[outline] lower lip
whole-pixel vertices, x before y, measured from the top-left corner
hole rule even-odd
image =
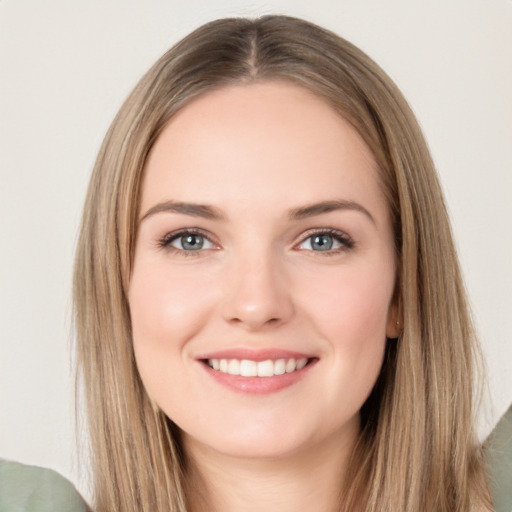
[[[200,362],[209,375],[217,382],[227,387],[236,392],[250,394],[267,394],[274,393],[291,386],[299,381],[306,375],[318,360],[314,359],[309,361],[307,365],[300,370],[270,377],[245,377],[238,375],[233,375],[213,369],[204,362]]]

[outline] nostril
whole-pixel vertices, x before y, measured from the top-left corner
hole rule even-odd
[[[238,325],[244,325],[250,329],[258,329],[271,326],[276,326],[284,320],[277,317],[273,317],[266,319],[264,315],[259,314],[252,312],[249,314],[235,316],[227,320],[231,323]]]

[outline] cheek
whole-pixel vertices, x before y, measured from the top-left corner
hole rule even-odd
[[[187,358],[188,342],[204,327],[211,315],[214,288],[208,286],[203,273],[197,272],[185,272],[154,259],[148,260],[141,258],[136,262],[130,284],[129,297],[134,353],[138,370],[148,395],[172,417],[183,407],[182,387],[175,384],[186,382],[186,376],[183,372],[183,363]]]
[[[204,281],[200,276],[194,278],[193,274],[170,270],[157,264],[140,265],[141,269],[135,268],[130,286],[129,300],[134,340],[135,345],[163,344],[167,346],[171,344],[179,344],[193,336],[195,331],[201,327],[208,309],[208,304],[211,299]]]
[[[168,265],[162,265],[153,261],[135,267],[130,286],[129,297],[134,353],[138,369],[146,390],[153,400],[160,405],[169,405],[180,399],[175,396],[169,378],[173,381],[182,381],[182,363],[187,357],[188,342],[202,329],[210,315],[212,298],[205,285],[204,280],[189,273],[170,270]]]
[[[356,271],[352,269],[341,271],[335,275],[331,274],[323,282],[317,279],[317,285],[309,293],[312,313],[318,319],[316,323],[324,327],[329,339],[356,343],[376,337],[380,339],[385,339],[387,321],[393,293],[394,280],[392,278],[393,274],[389,273],[390,278],[386,278],[387,273],[378,268],[372,271]]]
[[[364,401],[371,390],[379,374],[386,344],[386,328],[394,283],[393,279],[383,279],[382,272],[359,272],[349,271],[345,274],[341,273],[324,286],[315,288],[316,293],[309,295],[310,314],[322,338],[328,341],[326,345],[332,362],[330,377],[340,385],[339,390],[352,389],[354,404]]]

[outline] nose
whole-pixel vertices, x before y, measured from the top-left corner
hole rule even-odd
[[[280,265],[271,256],[257,255],[253,254],[240,260],[228,269],[222,308],[223,317],[229,323],[241,326],[250,331],[260,330],[272,326],[277,326],[287,322],[294,315],[294,308],[291,288]]]

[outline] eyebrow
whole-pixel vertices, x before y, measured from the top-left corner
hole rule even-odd
[[[289,218],[292,220],[298,220],[315,216],[322,214],[340,210],[351,210],[359,212],[363,214],[371,220],[374,224],[376,223],[374,218],[369,211],[357,202],[342,200],[328,200],[330,201],[325,201],[289,210]]]
[[[158,213],[175,213],[204,218],[210,220],[224,221],[228,219],[220,210],[210,205],[182,202],[177,202],[170,200],[155,205],[148,210],[141,218],[139,222],[140,223],[149,217]],[[358,203],[352,201],[340,200],[329,200],[292,209],[288,211],[288,216],[290,220],[299,220],[335,211],[344,210],[351,210],[359,212],[365,215],[375,224],[375,219],[368,210]]]
[[[157,204],[149,209],[140,219],[139,223],[151,216],[155,214],[163,212],[183,214],[196,217],[200,217],[211,220],[226,220],[225,215],[220,212],[217,208],[209,205],[181,202],[176,202],[171,200]]]

